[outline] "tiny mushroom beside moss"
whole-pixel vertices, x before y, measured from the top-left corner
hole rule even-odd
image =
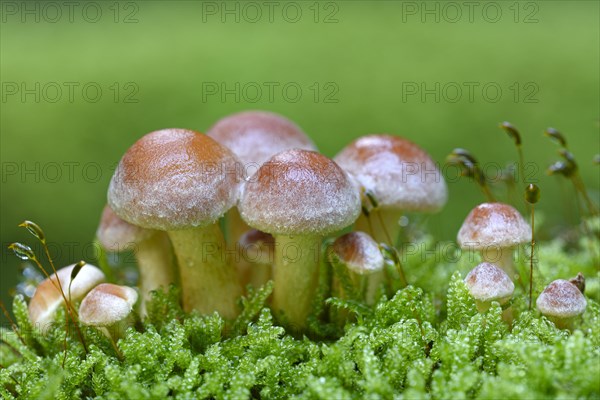
[[[276,244],[275,249],[273,308],[275,313],[291,326],[301,329],[306,326],[306,319],[310,311],[318,279],[318,270],[321,259],[321,248],[323,236],[342,229],[352,224],[360,214],[360,197],[358,189],[345,172],[331,160],[317,152],[302,150],[289,150],[277,154],[261,166],[255,174],[244,186],[239,204],[240,214],[249,226],[274,235]]]
[[[474,208],[467,216],[458,233],[457,238],[459,246],[463,249],[479,250],[483,261],[495,264],[504,270],[511,278],[515,274],[513,258],[513,253],[516,246],[531,241],[531,228],[516,209],[506,204],[496,202],[494,203],[483,203]]]
[[[359,289],[359,292],[367,304],[371,305],[375,303],[377,291],[384,279],[384,258],[378,245],[369,235],[363,232],[357,231],[348,233],[339,237],[335,240],[329,253],[331,262],[335,265],[338,263],[347,268],[351,279],[355,287]]]
[[[125,331],[134,324],[135,318],[133,312],[133,308],[138,299],[138,293],[133,288],[105,283],[97,286],[88,293],[82,301],[79,310],[79,318],[82,324],[99,328],[103,333],[115,341],[124,336]]]
[[[578,288],[572,283],[566,280],[559,279],[550,283],[538,297],[536,303],[537,309],[560,329],[567,329],[572,330],[574,322],[578,316],[582,315],[585,311],[587,304],[585,297]]]
[[[399,218],[406,212],[434,213],[440,210],[447,202],[447,188],[444,178],[435,163],[425,151],[407,139],[385,134],[366,135],[355,140],[335,156],[334,160],[357,180],[364,190],[369,192],[377,202],[378,211],[381,215],[381,221],[372,223],[372,233],[376,241],[388,241],[385,232],[389,232],[390,245],[394,246],[400,231]],[[369,218],[362,214],[356,222],[355,230],[369,231]],[[386,225],[381,227],[380,222]],[[367,204],[367,199],[362,200]]]
[[[502,306],[510,300],[514,292],[514,284],[508,275],[501,269],[491,263],[483,262],[471,270],[467,275],[464,281],[467,286],[470,293],[475,300],[478,311],[483,312],[487,311],[493,302],[497,302]]]
[[[139,286],[142,296],[140,303],[140,314],[145,315],[146,304],[151,298],[151,292],[160,288],[167,289],[169,285],[176,282],[177,271],[174,262],[174,257],[171,244],[166,233],[161,231],[146,229],[130,224],[117,216],[107,204],[103,211],[96,235],[100,243],[107,251],[120,252],[127,250],[132,250],[137,261],[139,272]]]
[[[248,178],[266,161],[274,155],[282,151],[292,149],[317,150],[316,146],[298,125],[283,116],[270,112],[254,110],[236,113],[225,117],[216,122],[206,133],[209,136],[232,151],[238,157],[242,164],[244,177]],[[240,217],[237,207],[233,207],[227,212],[226,221],[227,228],[226,230],[228,243],[236,243],[249,228]]]
[[[123,156],[111,180],[108,192],[108,203],[116,215],[130,223],[144,228],[167,231],[173,245],[179,268],[184,311],[199,310],[203,315],[218,311],[224,318],[233,319],[239,312],[237,301],[242,292],[235,269],[226,259],[224,239],[217,220],[234,205],[240,180],[238,159],[232,152],[206,135],[183,129],[167,129],[147,134],[136,142]]]
[[[81,300],[92,288],[105,281],[105,274],[98,268],[89,264],[85,264],[79,271],[71,282],[72,273],[77,264],[74,264],[60,269],[54,274],[40,283],[37,287],[31,300],[28,307],[29,317],[33,326],[43,330],[54,321],[55,315],[58,308],[64,304],[64,299],[58,288],[58,280],[63,289],[66,298],[72,302]]]

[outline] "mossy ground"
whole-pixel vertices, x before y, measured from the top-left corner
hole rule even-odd
[[[64,352],[65,326],[58,322],[42,335],[28,323],[26,302],[22,296],[15,297],[13,307],[17,325],[16,330],[2,329],[0,393],[4,398],[50,399],[97,398],[115,399],[202,398],[320,398],[324,399],[403,398],[536,398],[600,398],[600,334],[599,277],[590,254],[590,243],[582,243],[579,250],[565,251],[563,243],[556,241],[540,246],[535,290],[537,294],[552,279],[572,276],[581,271],[587,276],[587,310],[572,332],[558,330],[535,310],[528,311],[527,292],[519,284],[511,305],[514,321],[510,327],[502,318],[502,308],[496,303],[484,314],[479,314],[461,278],[474,263],[466,257],[445,262],[438,259],[434,250],[424,259],[422,254],[405,258],[405,268],[413,285],[405,288],[393,287],[394,295],[387,300],[384,296],[372,309],[361,303],[330,298],[327,289],[328,268],[323,268],[321,287],[317,295],[308,330],[302,335],[278,326],[265,303],[272,289],[270,283],[242,300],[244,311],[236,321],[225,322],[217,315],[184,315],[178,304],[178,290],[173,286],[168,293],[157,292],[151,304],[148,318],[126,332],[115,348],[107,338],[93,328],[83,328],[89,350],[87,355],[72,329],[67,338],[68,350]],[[353,321],[342,327],[335,317],[341,307],[347,308]],[[431,249],[441,245],[424,240],[423,247]],[[528,276],[524,261],[518,264],[523,277]],[[56,320],[65,321],[63,311]]]

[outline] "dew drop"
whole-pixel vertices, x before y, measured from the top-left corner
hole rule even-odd
[[[33,251],[29,246],[19,243],[13,243],[8,246],[9,249],[13,250],[14,254],[19,258],[23,260],[34,260],[36,259],[35,255]]]
[[[409,224],[409,218],[406,216],[401,216],[398,222],[398,224],[402,227],[407,227]]]

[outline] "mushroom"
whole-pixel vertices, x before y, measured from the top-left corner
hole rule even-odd
[[[239,206],[241,216],[250,226],[273,235],[275,239],[275,256],[273,310],[289,324],[299,329],[305,326],[317,284],[323,236],[348,226],[354,222],[360,213],[360,198],[358,189],[344,171],[330,159],[316,152],[304,150],[289,150],[277,154],[261,166],[255,174],[245,185],[241,195]]]
[[[167,231],[173,245],[179,268],[184,310],[188,312],[195,309],[205,315],[217,311],[225,318],[234,318],[239,312],[236,302],[242,291],[234,268],[226,261],[224,240],[217,221],[235,203],[239,180],[239,162],[232,152],[206,135],[184,129],[166,129],[147,134],[136,142],[125,154],[119,163],[110,183],[108,194],[108,204],[119,217],[130,223],[144,228]]]
[[[493,264],[487,262],[483,262],[471,270],[467,275],[464,281],[467,286],[470,293],[475,300],[476,305],[479,312],[486,312],[490,307],[492,302],[498,302],[501,306],[509,301],[513,294],[515,286],[511,279],[504,271]]]
[[[330,254],[330,260],[334,265],[340,263],[348,269],[350,277],[355,287],[360,288],[360,293],[364,293],[364,298],[367,304],[371,305],[374,304],[377,291],[384,278],[383,272],[384,264],[384,259],[380,249],[376,242],[367,234],[363,232],[358,231],[351,232],[337,238],[333,243]]]
[[[575,319],[585,311],[587,304],[585,297],[577,287],[572,283],[566,280],[559,279],[550,283],[543,291],[537,299],[536,304],[538,310],[559,328],[572,330]]]
[[[96,234],[99,242],[107,251],[120,252],[127,250],[132,250],[137,261],[140,276],[139,285],[142,296],[140,303],[140,314],[145,316],[146,302],[151,300],[151,292],[161,287],[166,288],[176,281],[176,270],[173,258],[173,252],[168,237],[165,232],[155,230],[145,229],[131,224],[118,217],[107,204],[104,208]]]
[[[272,267],[274,263],[274,251],[275,241],[272,235],[255,229],[250,229],[242,235],[238,243],[240,259],[238,263],[238,273],[241,279],[242,285],[244,287],[249,284],[256,288],[263,286],[271,279],[272,271]]]
[[[53,322],[57,309],[64,304],[64,299],[58,287],[58,281],[63,289],[65,296],[71,303],[80,300],[95,286],[105,281],[105,276],[99,268],[89,264],[85,264],[71,282],[71,277],[73,270],[77,264],[72,264],[59,270],[43,281],[38,285],[28,307],[29,318],[32,324],[43,331],[47,325]]]
[[[134,321],[133,307],[137,301],[139,295],[133,288],[105,283],[97,286],[88,293],[83,300],[79,308],[79,319],[82,324],[99,328],[102,332],[114,341],[122,337],[127,328],[133,325]]]
[[[376,199],[378,211],[382,214],[380,223],[387,225],[374,224],[373,229],[369,230],[369,221],[365,215],[359,216],[354,229],[365,231],[371,231],[375,240],[380,241],[386,240],[396,241],[400,230],[399,220],[403,212],[436,212],[444,206],[447,200],[447,188],[444,178],[434,162],[426,152],[415,144],[403,138],[384,134],[364,136],[354,141],[343,149],[334,159],[340,166],[356,178],[360,185]],[[388,232],[390,237],[386,237],[385,232]]]
[[[242,161],[244,177],[248,178],[266,161],[274,155],[285,150],[293,149],[316,150],[316,146],[304,132],[294,123],[288,119],[278,114],[262,111],[244,111],[227,116],[219,120],[207,131],[207,135],[231,150]],[[228,211],[226,218],[227,230],[227,236],[230,243],[237,243],[241,237],[249,228],[240,217],[238,209],[234,207]]]
[[[509,205],[498,202],[494,203],[483,203],[474,208],[465,219],[457,235],[458,244],[463,249],[480,250],[483,261],[493,263],[501,268],[512,277],[515,273],[513,259],[514,248],[520,244],[531,241],[531,228],[515,208]]]

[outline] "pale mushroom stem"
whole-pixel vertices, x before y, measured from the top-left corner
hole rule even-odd
[[[168,237],[164,232],[158,232],[138,244],[135,250],[135,254],[140,270],[140,278],[139,285],[142,296],[140,303],[140,315],[146,315],[146,303],[151,300],[151,291],[161,288],[168,289],[169,285],[176,282],[176,269],[173,258],[174,256]]]
[[[545,318],[547,318],[552,322],[553,322],[556,327],[557,328],[563,330],[568,330],[572,332],[574,328],[577,317],[568,317],[564,318],[552,316],[548,316]]]
[[[363,275],[350,271],[349,274],[357,293],[359,293],[362,299],[369,305],[373,305],[377,296],[377,292],[384,281],[384,271],[383,270]]]
[[[376,297],[380,287],[384,281],[385,276],[383,270],[381,270],[365,276],[357,276],[361,279],[366,281],[365,286],[364,296],[365,302],[369,305],[375,304]]]
[[[226,235],[228,243],[234,244],[238,242],[238,241],[243,234],[251,228],[245,223],[241,217],[237,207],[234,207],[227,211],[225,219],[225,223]]]
[[[273,265],[269,264],[255,263],[249,260],[246,260],[242,257],[241,261],[237,265],[237,273],[243,289],[245,290],[247,285],[250,285],[255,288],[259,288],[265,285],[270,280],[272,275]]]
[[[321,256],[322,237],[318,236],[297,236],[275,235],[275,257],[274,280],[273,310],[283,316],[284,320],[292,327],[299,330],[306,326],[306,320],[309,314],[318,282],[318,273]]]
[[[371,216],[367,217],[363,214],[361,214],[355,223],[355,230],[358,231],[369,232],[375,241],[379,243],[382,242],[386,243],[391,246],[396,246],[401,229],[399,221],[403,213],[401,211],[392,209],[378,209],[372,211]],[[378,213],[380,214],[379,216],[375,215]],[[385,226],[382,226],[382,221]],[[370,224],[368,219],[368,218],[370,218]]]
[[[497,266],[504,270],[504,272],[512,278],[514,278],[516,271],[514,267],[514,263],[513,258],[514,246],[509,248],[489,248],[481,250],[481,256],[483,262],[488,262]]]
[[[119,340],[125,337],[125,332],[131,327],[135,326],[135,317],[133,313],[124,319],[113,324],[108,326],[102,327],[98,327],[99,330],[113,342],[113,346],[117,349],[116,344]]]
[[[203,314],[210,314],[217,310],[223,318],[232,319],[238,315],[239,311],[236,303],[242,292],[236,272],[226,259],[225,244],[222,233],[216,223],[205,227],[168,232],[178,261],[183,300],[183,307],[186,312],[196,309]]]

